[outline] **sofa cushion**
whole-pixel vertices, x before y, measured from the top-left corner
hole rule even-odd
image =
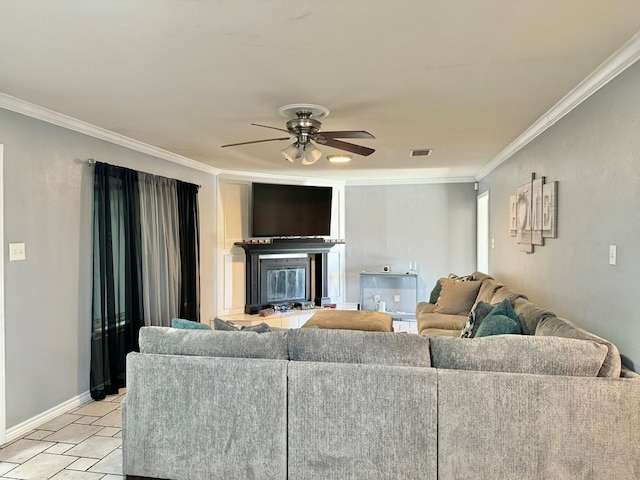
[[[509,300],[512,305],[516,302],[516,299],[520,298],[529,299],[526,295],[510,290],[507,286],[503,286],[496,290],[493,295],[489,303],[496,304],[500,303],[506,299]]]
[[[504,286],[503,284],[490,277],[488,277],[483,280],[477,296],[477,301],[483,301],[490,304],[494,304],[493,298],[496,292]]]
[[[393,321],[391,313],[359,310],[345,310],[323,309],[318,311],[306,322],[302,326],[303,328],[316,327],[326,329],[343,329],[388,332],[393,332]]]
[[[431,365],[436,368],[537,374],[579,376],[597,376],[607,354],[607,347],[596,342],[569,338],[529,336],[521,335],[503,335],[471,339],[466,339],[451,337],[430,337]]]
[[[539,322],[536,329],[535,336],[552,336],[576,339],[590,340],[601,344],[607,347],[607,355],[597,376],[603,377],[619,377],[621,372],[621,359],[620,354],[616,346],[610,342],[587,331],[579,327],[567,320],[553,316],[545,318]]]
[[[475,302],[481,283],[480,281],[456,281],[449,279],[441,279],[442,289],[435,309],[435,313],[459,315],[467,315]]]
[[[173,318],[171,321],[171,327],[181,329],[194,329],[211,330],[211,327],[209,325],[185,319],[177,318]]]
[[[429,342],[427,338],[416,335],[401,333],[369,332],[365,331],[328,329],[301,329],[290,329],[287,338],[290,359],[300,361],[350,363],[424,367],[430,367]]]
[[[288,359],[286,339],[284,332],[270,332],[259,334],[255,332],[247,332],[237,333],[226,331],[212,330],[208,331],[200,330],[178,329],[166,327],[142,327],[140,331],[139,342],[141,353],[224,357],[249,358]]]
[[[453,335],[459,336],[465,324],[467,317],[462,315],[452,315],[432,313],[420,315],[417,319],[417,327],[418,333],[422,335],[427,334],[433,334],[425,332],[428,330],[432,332],[437,331],[447,331],[452,332]]]
[[[470,312],[465,325],[460,336],[462,338],[472,338],[476,335],[478,328],[485,317],[494,309],[494,305],[482,301],[478,301],[473,307]]]

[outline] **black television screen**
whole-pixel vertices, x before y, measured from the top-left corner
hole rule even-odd
[[[257,183],[252,184],[252,237],[321,236],[330,236],[332,198],[332,187]]]

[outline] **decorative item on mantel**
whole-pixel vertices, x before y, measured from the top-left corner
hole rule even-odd
[[[557,238],[557,209],[558,181],[545,183],[545,177],[536,178],[533,172],[529,181],[515,190],[517,194],[509,196],[509,230],[510,236],[515,237],[517,242],[521,245],[521,251],[528,253],[534,253],[534,245],[543,246],[545,238]]]

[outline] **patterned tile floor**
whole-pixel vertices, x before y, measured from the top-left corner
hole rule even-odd
[[[59,416],[42,425],[20,438],[0,447],[0,478],[20,479],[93,480],[123,480],[122,467],[122,457],[121,418],[120,403],[124,395],[124,388],[119,395],[108,396],[104,401],[88,403]]]

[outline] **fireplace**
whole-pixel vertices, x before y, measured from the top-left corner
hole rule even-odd
[[[313,301],[318,307],[331,302],[328,296],[327,269],[327,253],[338,242],[315,239],[276,239],[271,243],[251,241],[234,243],[244,249],[246,257],[245,270],[245,313],[254,314],[272,304],[294,302]]]
[[[311,301],[311,258],[305,254],[267,254],[259,256],[259,269],[260,273],[259,292],[260,303],[264,305],[270,304]]]

